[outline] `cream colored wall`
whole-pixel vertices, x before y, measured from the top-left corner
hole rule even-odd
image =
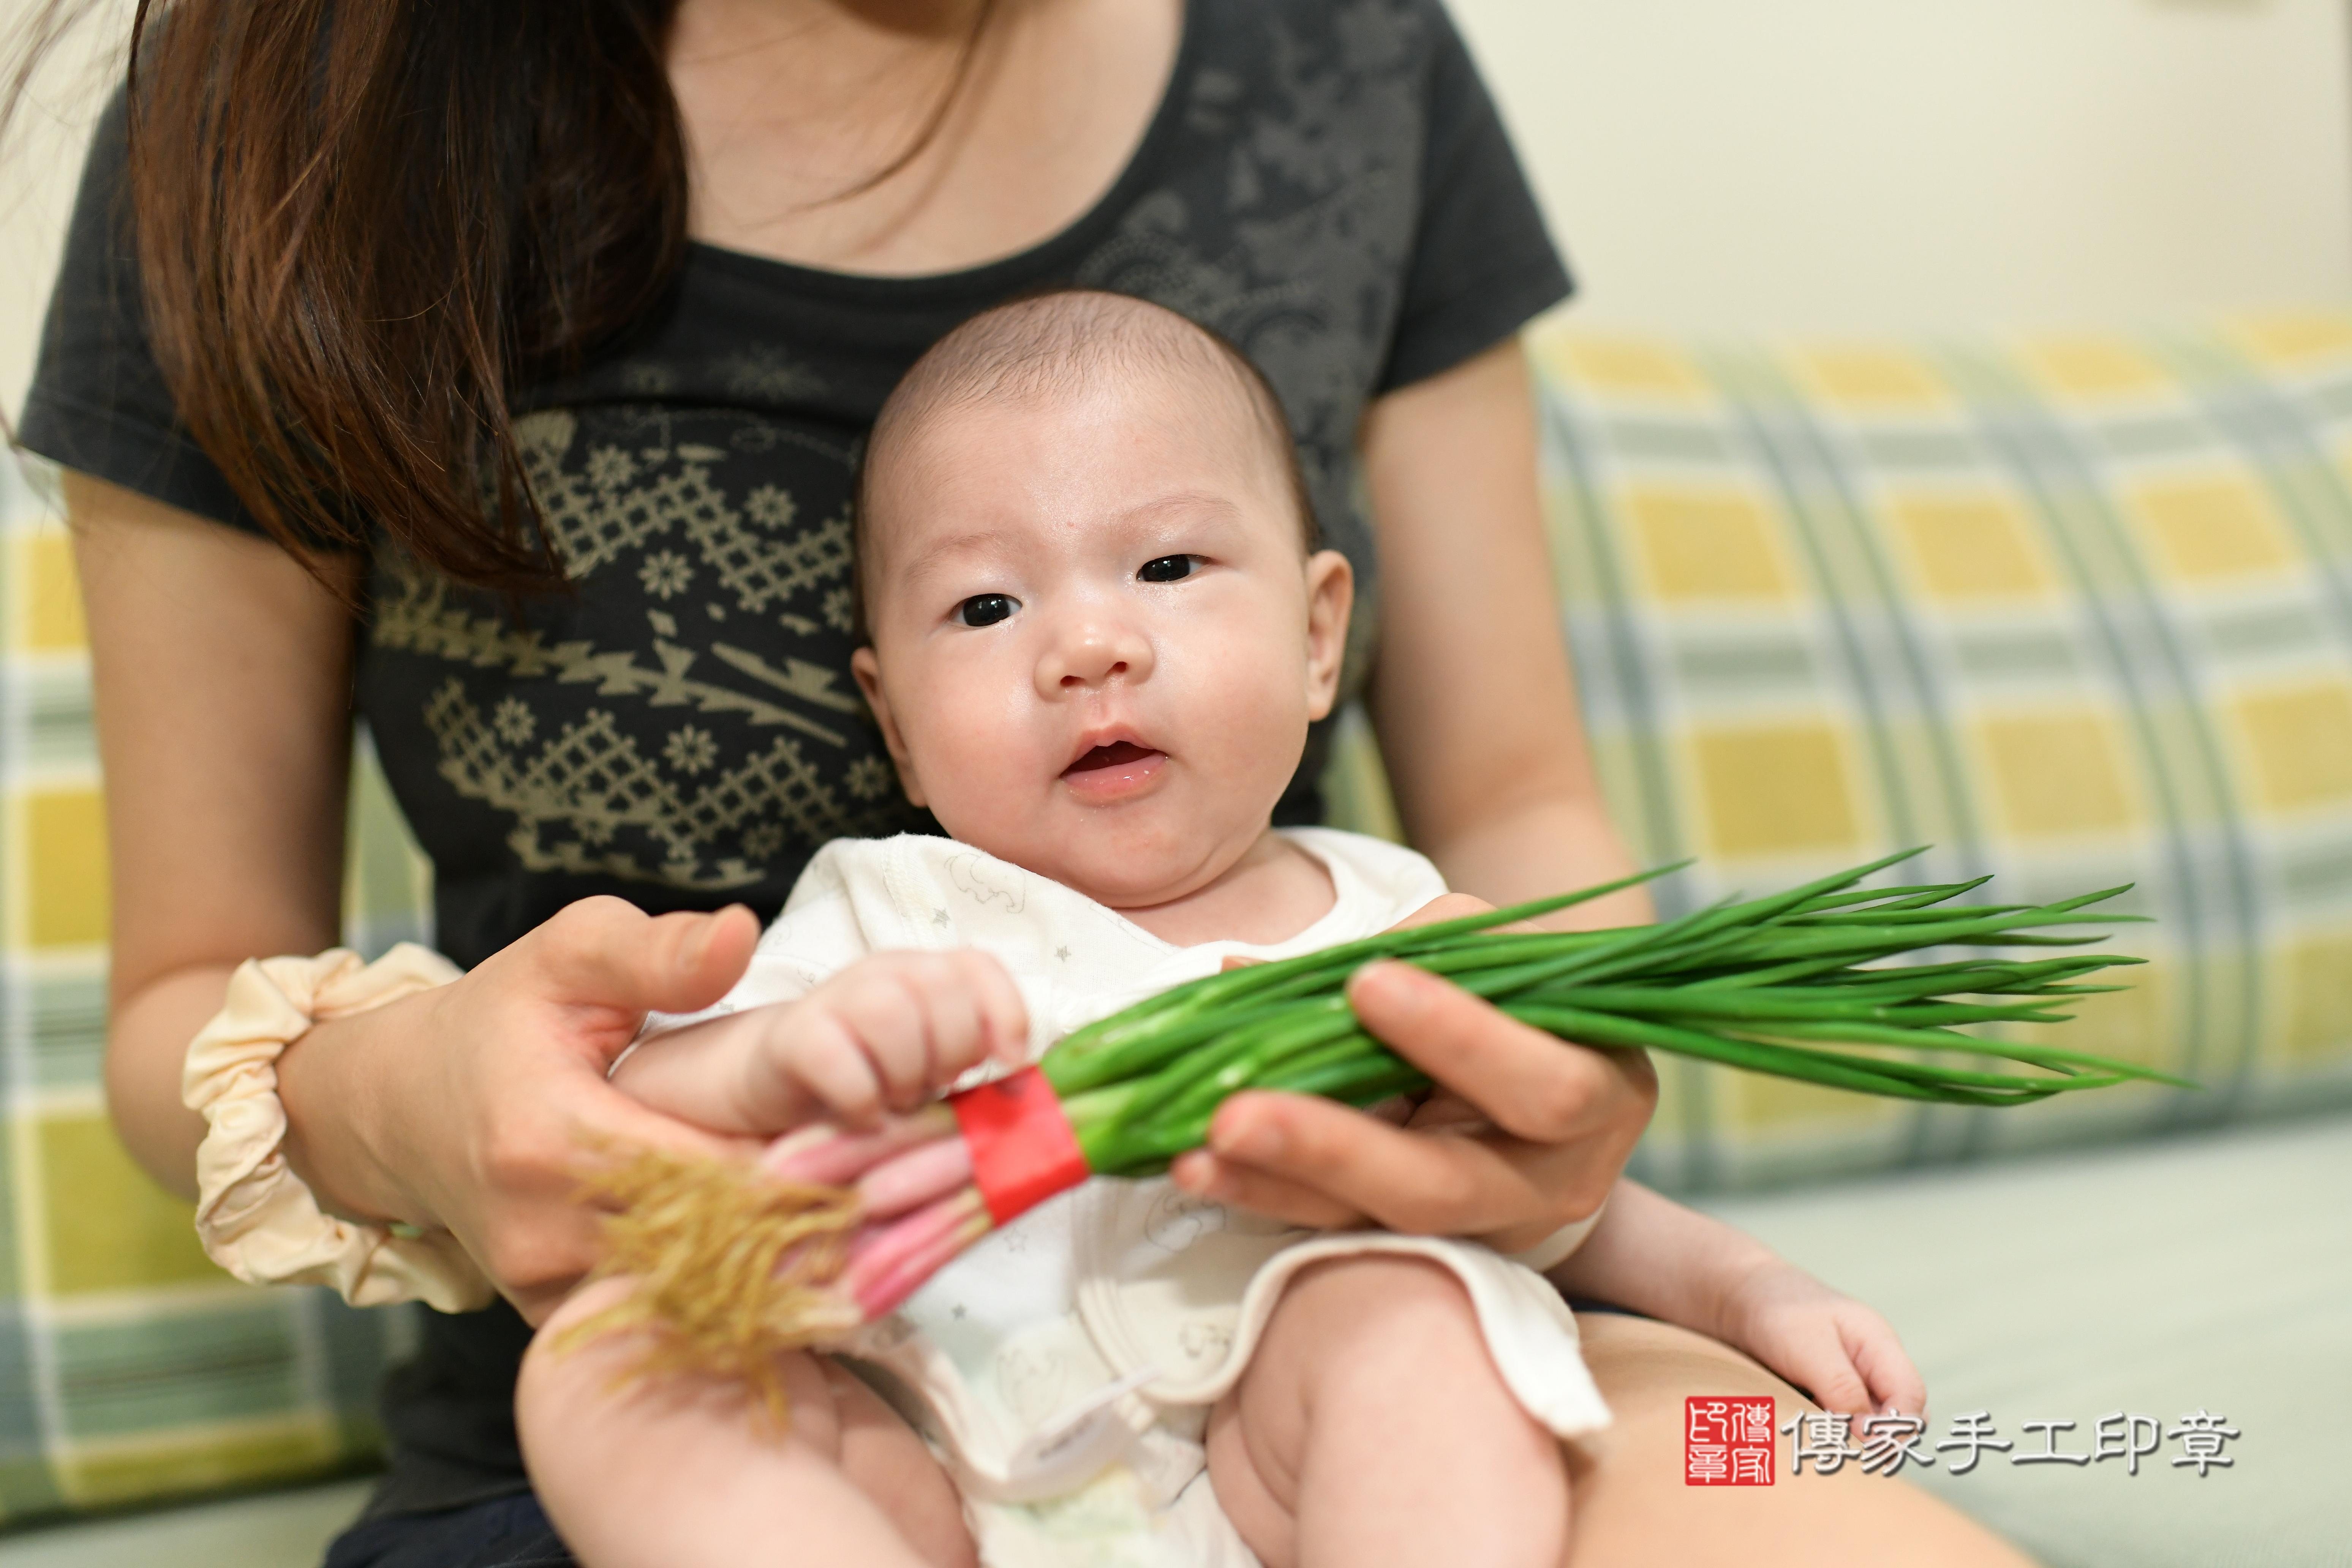
[[[1929,330],[1999,321],[2123,320],[2247,303],[2352,300],[2352,58],[2345,0],[1449,0],[1497,95],[1584,289],[1581,319],[1709,329]]]
[[[2000,321],[2128,319],[2245,303],[2343,300],[2352,295],[2352,47],[2343,0],[1451,0],[1506,110],[1552,219],[1583,280],[1582,318],[1676,327],[1859,330],[1949,327]],[[0,395],[18,404],[79,159],[75,135],[111,74],[89,62],[95,28],[44,78],[37,113],[0,174]],[[25,16],[30,0],[0,0],[0,18]]]
[[[89,122],[117,76],[118,47],[131,11],[126,0],[97,0],[98,12],[49,55],[0,161],[0,405],[12,419],[21,405],[66,221],[76,185]],[[32,0],[0,0],[0,58],[16,59],[21,27],[35,10]]]

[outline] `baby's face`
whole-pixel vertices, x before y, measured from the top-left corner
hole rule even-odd
[[[1146,909],[1213,882],[1257,841],[1301,756],[1307,727],[1333,704],[1351,589],[1345,559],[1331,552],[1306,554],[1287,482],[1238,392],[1148,371],[1125,383],[938,413],[896,446],[887,470],[871,477],[866,584],[872,643],[854,665],[912,797],[958,838],[1122,909]]]

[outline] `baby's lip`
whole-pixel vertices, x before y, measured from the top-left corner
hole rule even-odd
[[[1158,750],[1129,729],[1120,727],[1089,731],[1080,738],[1075,754],[1063,772],[1063,777],[1129,765],[1159,753]]]
[[[1136,800],[1155,792],[1164,778],[1169,757],[1129,731],[1096,731],[1081,738],[1081,749],[1059,777],[1076,801],[1090,806],[1108,807]]]

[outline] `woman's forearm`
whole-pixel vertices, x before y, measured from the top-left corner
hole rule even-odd
[[[1535,798],[1462,827],[1429,850],[1450,888],[1502,906],[1623,878],[1635,868],[1600,800],[1559,794]],[[1644,922],[1654,917],[1647,889],[1635,888],[1569,910],[1545,922],[1562,929],[1581,930]]]
[[[1367,416],[1363,435],[1365,470],[1382,564],[1382,647],[1367,697],[1402,820],[1412,841],[1433,858],[1454,889],[1502,905],[1622,877],[1633,868],[1608,817],[1581,727],[1576,691],[1558,616],[1537,482],[1536,419],[1525,361],[1515,341],[1381,398]],[[1648,920],[1646,896],[1633,891],[1563,914],[1559,923],[1575,929]]]
[[[207,1124],[182,1098],[183,1068],[189,1044],[224,1004],[234,965],[205,965],[172,972],[121,999],[115,1006],[105,1064],[109,1106],[119,1137],[142,1167],[170,1191],[191,1200],[196,1195],[196,1154]],[[380,1099],[357,1081],[371,1055],[361,1041],[370,1021],[363,1016],[316,1024],[278,1058],[279,1095],[289,1118],[286,1155],[325,1208],[354,1218],[402,1218],[404,1204],[355,1118]]]
[[[105,1065],[109,1108],[119,1137],[140,1165],[168,1190],[191,1200],[196,1193],[195,1155],[206,1128],[204,1119],[182,1101],[182,1069],[189,1042],[223,1005],[233,965],[206,965],[173,972],[119,1000],[113,1008]]]

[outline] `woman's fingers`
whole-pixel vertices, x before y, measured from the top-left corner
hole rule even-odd
[[[575,1143],[584,1153],[606,1148],[632,1149],[651,1148],[679,1154],[725,1159],[755,1157],[769,1141],[767,1135],[734,1135],[711,1132],[646,1107],[619,1090],[592,1087],[573,1120]]]
[[[1561,1143],[1624,1117],[1629,1091],[1655,1104],[1655,1077],[1639,1052],[1603,1052],[1566,1046],[1549,1034],[1508,1018],[1477,997],[1406,963],[1384,963],[1366,966],[1349,981],[1348,999],[1367,1028],[1393,1050],[1480,1109],[1498,1128],[1534,1143]]]
[[[490,961],[529,965],[542,994],[576,1005],[605,1006],[625,1013],[696,1011],[718,1001],[746,970],[759,936],[758,918],[740,904],[708,915],[682,911],[651,918],[619,898],[594,897],[572,903]]]
[[[649,1147],[690,1158],[725,1160],[755,1157],[761,1140],[713,1134],[648,1109],[617,1090],[599,1084],[581,1086],[571,1104],[550,1108],[554,1113],[504,1131],[509,1142],[488,1172],[497,1201],[483,1216],[483,1234],[459,1237],[527,1321],[537,1323],[602,1257],[601,1207],[580,1199],[600,1163]]]
[[[1328,1100],[1287,1093],[1255,1091],[1234,1096],[1212,1121],[1207,1145],[1224,1166],[1243,1166],[1255,1174],[1321,1194],[1336,1210],[1364,1216],[1400,1233],[1475,1235],[1501,1231],[1548,1211],[1549,1198],[1523,1167],[1526,1147],[1513,1140],[1435,1136],[1401,1129]]]
[[[1171,1176],[1181,1189],[1197,1197],[1239,1208],[1292,1225],[1320,1229],[1339,1229],[1361,1225],[1365,1215],[1318,1188],[1218,1157],[1204,1148],[1181,1155],[1171,1166]]]
[[[646,1147],[717,1159],[755,1153],[755,1143],[705,1131],[632,1100],[606,1080],[608,1067],[635,1037],[646,1010],[694,1011],[717,1000],[744,973],[759,932],[748,910],[649,918],[618,899],[597,898],[574,903],[452,984],[413,1001],[415,1017],[369,1015],[379,1028],[399,1022],[401,1032],[376,1043],[373,1125],[388,1130],[371,1142],[369,1157],[384,1170],[407,1173],[383,1213],[449,1230],[526,1317],[541,1317],[601,1255],[598,1213],[580,1196],[599,1162]]]

